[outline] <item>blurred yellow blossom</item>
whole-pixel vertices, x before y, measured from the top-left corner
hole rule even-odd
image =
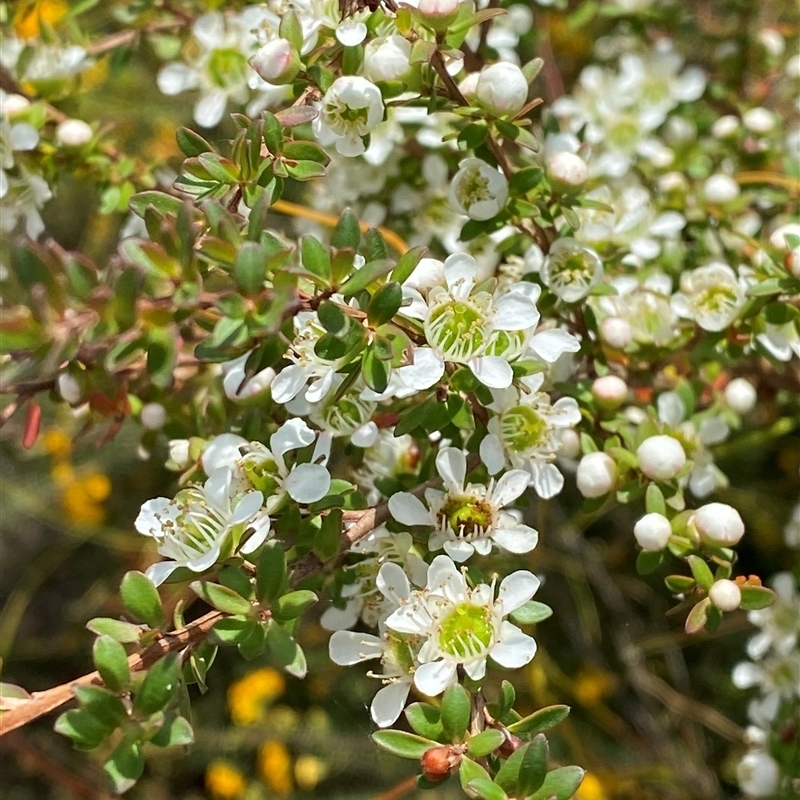
[[[305,791],[312,791],[317,785],[327,775],[327,766],[323,760],[315,756],[308,754],[302,754],[296,758],[294,772],[295,780],[299,788]]]
[[[241,772],[227,762],[214,761],[207,767],[205,780],[207,789],[217,800],[235,800],[243,794],[246,788],[246,781]]]
[[[265,708],[284,693],[285,681],[281,673],[271,668],[262,668],[251,672],[241,679],[230,686],[227,697],[229,712],[234,723],[240,725],[252,724],[263,719]]]
[[[62,0],[30,0],[20,4],[13,20],[15,32],[21,39],[28,40],[36,38],[40,35],[42,22],[50,26],[65,16],[69,9],[68,4]]]
[[[574,799],[577,800],[607,800],[607,796],[599,779],[593,773],[587,772]]]
[[[64,460],[68,458],[71,452],[72,440],[63,431],[53,428],[46,431],[42,438],[44,448],[48,455],[57,460]]]
[[[617,683],[616,678],[612,675],[593,667],[581,669],[574,681],[574,696],[579,703],[584,706],[591,706],[596,705],[615,690]]]
[[[101,473],[94,472],[75,480],[64,488],[61,499],[61,503],[70,521],[76,524],[99,524],[105,519],[106,511],[101,504],[109,496],[111,489],[111,484],[108,478]]]
[[[258,754],[258,771],[265,784],[276,793],[280,795],[288,795],[292,788],[292,764],[291,757],[286,747],[282,742],[275,740],[267,740],[261,747]]]

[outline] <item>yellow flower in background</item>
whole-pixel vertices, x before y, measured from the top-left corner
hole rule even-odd
[[[90,473],[84,477],[76,479],[64,488],[61,499],[61,505],[72,523],[79,524],[95,525],[101,523],[105,518],[107,510],[100,504],[110,496],[111,484],[108,478],[101,473]]]
[[[285,680],[282,674],[273,668],[261,668],[250,673],[229,687],[227,697],[229,712],[234,723],[238,725],[247,725],[255,723],[263,719],[266,707],[283,694],[285,687]]]
[[[207,791],[219,800],[237,800],[244,792],[246,788],[246,781],[241,772],[227,762],[214,761],[207,767],[205,780]]]
[[[308,754],[302,754],[296,758],[294,773],[295,780],[299,788],[305,791],[312,791],[326,775],[328,770],[327,765],[323,760],[315,756]]]
[[[258,754],[258,771],[262,780],[271,790],[280,795],[288,795],[292,788],[292,763],[289,751],[282,742],[275,740],[267,740],[261,747]]]
[[[617,683],[615,676],[593,667],[581,669],[574,681],[574,697],[582,706],[591,706],[596,705],[615,690]]]
[[[22,39],[27,40],[36,38],[40,35],[42,22],[51,26],[65,16],[69,9],[68,4],[62,0],[28,0],[28,2],[22,2],[14,16],[13,23],[16,34]]]
[[[71,453],[72,441],[70,437],[61,430],[52,428],[46,431],[42,438],[44,448],[47,454],[59,461],[68,459]]]
[[[574,799],[577,800],[607,800],[607,796],[599,779],[592,773],[587,772]]]

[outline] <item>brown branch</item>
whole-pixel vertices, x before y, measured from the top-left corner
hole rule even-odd
[[[181,18],[168,20],[157,20],[152,22],[140,29],[127,29],[113,34],[90,45],[86,49],[87,55],[100,55],[112,50],[133,43],[139,36],[177,27],[183,27],[192,21],[191,16],[180,14],[171,8],[170,12]]]

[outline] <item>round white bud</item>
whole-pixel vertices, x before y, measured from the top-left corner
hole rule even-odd
[[[695,529],[703,541],[709,545],[727,547],[736,545],[744,534],[744,524],[738,511],[729,505],[715,502],[703,506],[697,510],[691,519]]]
[[[81,147],[90,141],[93,135],[92,129],[85,121],[77,119],[68,119],[59,123],[56,129],[55,134],[56,141],[61,145],[67,147]]]
[[[184,469],[188,467],[190,463],[190,443],[188,439],[178,439],[174,440],[170,440],[168,448],[169,450],[169,459],[176,464],[179,469]]]
[[[626,319],[619,317],[609,317],[601,321],[599,328],[600,336],[605,343],[616,349],[623,350],[632,343],[632,328],[630,324]]]
[[[704,188],[704,193],[707,200],[712,203],[718,203],[722,204],[730,202],[736,199],[740,195],[740,190],[739,186],[734,179],[724,174],[718,173],[711,176],[705,181]]]
[[[371,40],[366,45],[364,53],[364,75],[373,82],[384,81],[399,81],[404,79],[408,74],[411,68],[410,62],[411,44],[407,39],[399,35],[392,35]]]
[[[257,74],[264,80],[274,85],[280,85],[290,83],[297,75],[302,65],[297,50],[287,39],[278,38],[268,42],[253,55],[249,62]]]
[[[591,390],[593,397],[601,408],[608,409],[612,409],[617,407],[623,403],[627,396],[628,392],[628,387],[625,381],[614,375],[606,375],[595,380],[592,385]]]
[[[477,89],[477,85],[480,74],[479,72],[472,72],[462,79],[458,86],[459,90],[466,99],[471,100],[475,97]]]
[[[557,452],[558,457],[569,459],[574,459],[580,454],[580,438],[577,432],[571,428],[562,428],[555,431],[557,441],[561,444]]]
[[[730,381],[726,386],[724,391],[725,399],[732,410],[742,415],[749,413],[755,407],[757,400],[757,394],[756,390],[750,382],[743,378],[737,378]]]
[[[517,65],[506,62],[499,62],[481,69],[476,89],[476,96],[479,103],[488,110],[498,116],[515,116],[526,104],[529,90],[528,83],[522,71]]]
[[[672,530],[669,520],[661,514],[653,512],[647,514],[638,521],[634,527],[634,535],[638,544],[646,551],[661,551],[666,547],[672,534]]]
[[[5,95],[2,99],[2,108],[1,106],[2,115],[7,119],[12,119],[16,116],[25,112],[31,105],[30,101],[22,95],[14,93],[10,93]]]
[[[594,452],[583,457],[578,465],[576,478],[578,490],[585,498],[597,498],[609,493],[613,488],[616,481],[617,471],[614,460],[604,452]]]
[[[776,123],[776,119],[773,113],[762,107],[747,110],[742,116],[742,121],[745,127],[750,131],[757,134],[764,134],[769,132],[775,128]]]
[[[417,10],[424,24],[436,31],[444,33],[458,15],[460,0],[420,0]]]
[[[785,50],[785,41],[783,37],[778,31],[773,28],[764,28],[757,33],[757,38],[770,56],[777,57],[781,56]]]
[[[588,168],[584,160],[577,155],[566,151],[559,151],[547,159],[546,166],[548,177],[556,184],[568,189],[572,189],[582,186],[588,178]]]
[[[791,235],[800,236],[800,223],[790,222],[777,227],[771,234],[769,241],[772,246],[778,249],[784,250],[788,249],[787,235]]]
[[[647,477],[653,480],[669,480],[673,478],[679,473],[686,463],[686,456],[683,448],[679,441],[670,435],[657,435],[648,438],[638,446],[636,454],[642,473]]]
[[[140,419],[143,427],[149,430],[160,430],[166,422],[167,415],[164,406],[156,402],[152,402],[144,405],[141,410],[140,415]]]
[[[727,579],[722,579],[715,582],[709,591],[709,597],[714,605],[721,611],[726,612],[730,612],[736,610],[739,606],[741,602],[741,589],[735,582]]]
[[[785,64],[784,70],[787,77],[795,79],[800,79],[800,53],[791,57]]]
[[[71,405],[76,405],[80,401],[82,392],[79,382],[74,376],[67,372],[63,372],[57,376],[57,390],[63,400]]]
[[[764,750],[754,750],[747,753],[737,766],[737,780],[742,791],[747,795],[759,798],[772,796],[778,788],[780,781],[780,769],[776,761]]]
[[[741,124],[739,118],[733,115],[724,115],[714,122],[711,129],[711,133],[714,138],[721,139],[727,138],[735,134],[739,129]]]

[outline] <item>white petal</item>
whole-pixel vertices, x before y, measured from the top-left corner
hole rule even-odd
[[[436,524],[431,513],[415,495],[407,492],[400,492],[391,496],[388,501],[389,511],[396,520],[406,525],[414,526],[419,525],[431,526]]]
[[[164,561],[152,565],[147,569],[145,574],[155,586],[160,586],[172,573],[179,565],[173,561]]]
[[[389,562],[382,565],[376,579],[376,585],[379,591],[389,600],[396,605],[400,606],[408,600],[411,590],[407,575],[397,563]]]
[[[233,467],[242,456],[240,447],[248,444],[247,440],[235,434],[226,433],[215,437],[205,449],[201,459],[202,468],[208,476],[216,469],[224,467]]]
[[[414,684],[421,693],[430,696],[436,696],[440,694],[450,685],[456,682],[456,664],[447,661],[425,663],[418,667],[414,675]]]
[[[581,416],[580,409],[575,399],[570,397],[562,397],[554,403],[551,410],[550,419],[554,427],[571,427],[578,424],[581,420]]]
[[[182,63],[171,63],[164,66],[159,72],[157,78],[157,85],[160,91],[165,95],[172,96],[197,86],[197,74]]]
[[[273,454],[280,456],[291,450],[298,449],[309,445],[315,440],[315,432],[301,419],[296,418],[288,420],[270,437],[270,448]]]
[[[367,26],[362,22],[349,20],[340,24],[336,29],[336,38],[343,46],[356,46],[362,43],[366,37],[367,33]]]
[[[535,548],[538,542],[538,532],[528,526],[521,524],[517,524],[516,526],[507,528],[499,528],[495,530],[492,536],[493,540],[499,545],[510,552],[520,554],[529,552]]]
[[[446,447],[439,451],[436,457],[436,466],[446,489],[453,493],[458,493],[463,492],[466,473],[466,457],[462,451],[452,447]]]
[[[222,467],[212,471],[204,485],[203,490],[207,503],[222,516],[227,518],[230,514],[230,490],[233,472],[229,467]]]
[[[461,563],[465,561],[475,552],[475,548],[471,543],[461,539],[455,540],[449,539],[443,542],[443,547],[446,552],[454,562]],[[429,549],[433,550],[438,549],[430,545]]]
[[[532,483],[538,495],[543,499],[548,499],[553,497],[559,493],[562,489],[564,484],[564,479],[562,474],[554,464],[550,463],[540,463],[534,461],[531,465],[531,471]]]
[[[484,678],[486,671],[486,657],[469,662],[463,665],[465,671],[470,678],[475,681],[479,681]]]
[[[540,585],[539,579],[529,571],[519,570],[504,578],[500,586],[496,603],[500,608],[503,616],[507,615],[523,605],[535,594]]]
[[[580,342],[571,334],[558,328],[537,333],[531,340],[530,347],[538,357],[549,363],[554,363],[564,352],[577,352],[580,348]]]
[[[380,638],[370,634],[342,630],[338,630],[332,634],[329,643],[329,658],[338,665],[353,665],[369,659],[378,658],[382,655],[386,643]]]
[[[399,717],[406,702],[411,685],[411,680],[401,680],[390,683],[379,690],[373,699],[370,710],[372,719],[378,726],[383,728],[391,726]]]
[[[486,356],[472,359],[468,365],[473,374],[487,387],[498,389],[504,389],[511,385],[513,378],[513,372],[510,366],[506,360],[498,356]]]
[[[536,653],[537,647],[535,640],[510,623],[502,622],[500,630],[500,639],[490,651],[490,657],[503,667],[512,669],[521,667],[530,662]]]
[[[503,296],[496,304],[496,310],[493,320],[493,327],[498,330],[512,331],[523,330],[535,327],[539,320],[539,313],[534,303],[520,293],[512,292]]]
[[[379,431],[377,425],[371,420],[354,431],[351,437],[351,441],[355,446],[364,448],[371,447],[377,439]]]
[[[521,496],[527,488],[529,480],[529,475],[526,471],[515,469],[508,472],[501,476],[494,488],[491,495],[491,500],[497,507],[505,507]]]
[[[444,276],[448,289],[459,287],[461,291],[469,292],[475,283],[477,276],[477,266],[474,258],[466,253],[456,253],[449,256],[444,263]]]
[[[301,390],[305,385],[307,378],[306,371],[304,367],[298,364],[293,364],[280,371],[272,383],[271,388],[272,399],[277,403],[283,404],[293,399]]]
[[[675,392],[669,391],[660,395],[657,400],[658,415],[660,420],[674,427],[678,425],[686,416],[686,407],[680,396]]]
[[[218,539],[209,551],[186,563],[186,566],[193,571],[198,572],[204,572],[216,563],[220,556],[223,539]]]
[[[493,475],[500,471],[505,465],[505,454],[499,437],[494,434],[489,434],[481,440],[480,447],[480,456],[483,463],[485,464],[490,475]]]
[[[270,519],[268,515],[264,513],[259,515],[251,524],[248,528],[254,528],[253,533],[239,546],[239,552],[245,555],[255,552],[268,537],[270,530]]]
[[[416,391],[420,391],[430,387],[437,383],[444,373],[444,360],[430,348],[424,347],[419,347],[413,349],[413,363],[399,368],[397,373],[407,387]]]
[[[243,496],[238,502],[228,523],[232,526],[249,521],[260,509],[263,504],[263,493],[260,491],[252,491]]]
[[[734,667],[732,674],[732,683],[739,689],[746,689],[756,685],[764,678],[763,670],[756,665],[750,662],[741,662]]]
[[[333,437],[330,432],[324,431],[319,434],[312,455],[311,460],[313,463],[327,465],[330,458],[331,448]]]
[[[307,504],[315,502],[325,496],[330,488],[331,478],[327,469],[319,464],[299,464],[284,481],[284,488],[293,500],[299,503]]]
[[[222,120],[227,104],[227,94],[221,89],[219,90],[213,90],[207,94],[201,96],[195,105],[194,110],[194,118],[198,125],[208,128],[216,126]]]
[[[440,554],[431,563],[428,570],[428,587],[437,593],[456,603],[463,601],[466,597],[467,585],[464,577],[449,557]]]
[[[330,605],[322,614],[320,620],[320,624],[323,629],[331,631],[345,630],[354,626],[357,621],[362,606],[359,601],[354,600],[347,603],[346,607],[342,609]]]
[[[161,538],[164,534],[164,522],[174,520],[179,513],[178,509],[168,498],[154,498],[143,504],[134,524],[136,529],[141,534]]]

